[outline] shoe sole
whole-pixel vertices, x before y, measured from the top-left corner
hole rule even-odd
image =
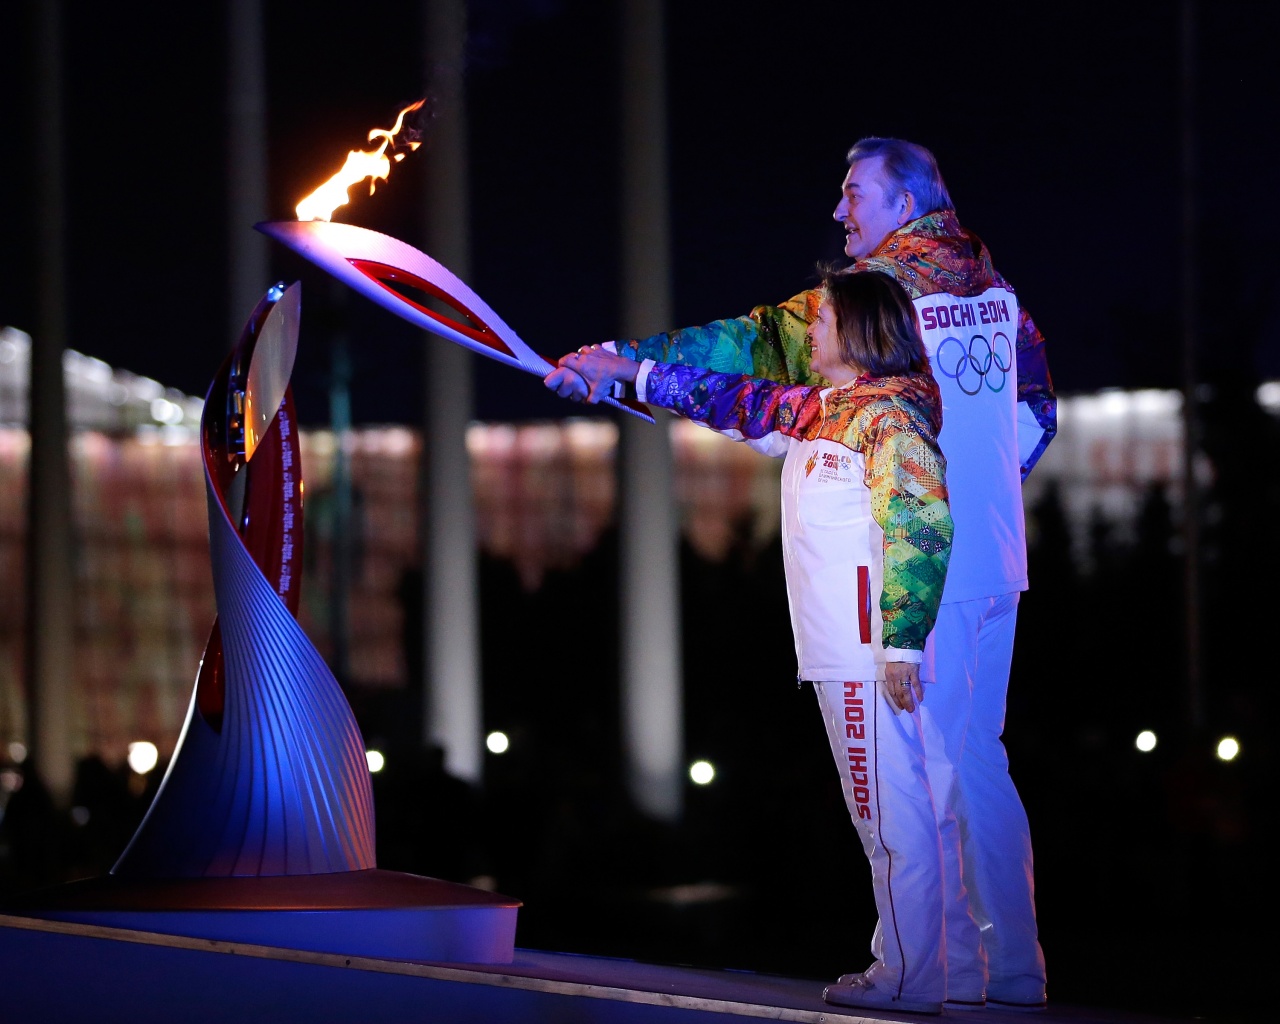
[[[986,1000],[956,1000],[948,999],[943,1002],[944,1009],[958,1011],[977,1011],[986,1008]]]
[[[928,1015],[939,1015],[942,1011],[942,1004],[938,1002],[912,1002],[907,1000],[877,999],[871,996],[869,990],[863,989],[852,990],[844,987],[828,986],[823,990],[823,1000],[829,1004],[850,1008],[872,1010],[882,1012],[898,1012]]]
[[[1029,1003],[1006,1002],[988,997],[986,1006],[991,1009],[1016,1012],[1043,1012],[1047,1010],[1047,1002]]]

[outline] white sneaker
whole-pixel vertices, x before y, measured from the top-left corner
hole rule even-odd
[[[942,1001],[919,999],[897,995],[896,990],[879,986],[863,974],[846,974],[824,989],[823,999],[830,1004],[857,1008],[895,1011],[936,1015],[942,1012]]]
[[[992,980],[988,985],[987,999],[989,1008],[1027,1012],[1044,1011],[1047,1007],[1044,982],[1024,976],[1019,978],[1006,981]]]

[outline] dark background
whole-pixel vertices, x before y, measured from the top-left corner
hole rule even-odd
[[[920,5],[908,14],[890,5],[806,0],[783,4],[694,0],[668,9],[670,151],[676,321],[695,324],[785,298],[811,280],[814,261],[839,256],[843,234],[830,220],[849,144],[866,133],[898,135],[925,142],[937,153],[964,223],[982,236],[1049,338],[1055,380],[1064,394],[1112,386],[1178,386],[1180,236],[1180,5],[1162,2],[1057,4]],[[65,19],[71,347],[199,395],[229,344],[226,276],[229,230],[226,224],[225,31],[220,4],[171,7],[70,4]],[[537,349],[553,354],[618,331],[619,48],[616,3],[569,0],[480,0],[472,5],[467,85],[474,256],[468,282]],[[1207,376],[1280,376],[1280,343],[1266,300],[1280,257],[1266,239],[1275,183],[1273,127],[1278,91],[1273,47],[1280,16],[1266,3],[1196,5],[1197,270],[1206,321],[1200,355]],[[371,6],[363,21],[347,4],[268,1],[270,217],[292,218],[294,205],[404,104],[430,91],[417,5],[401,0]],[[24,4],[6,7],[4,30],[0,323],[32,325],[35,164]],[[342,300],[362,339],[356,369],[356,421],[419,421],[416,366],[425,338],[353,296]],[[422,242],[421,183],[409,160],[371,197],[361,194],[338,217]],[[536,384],[484,366],[480,418],[563,415],[563,406],[534,395]],[[326,280],[275,250],[276,275],[303,278],[306,308],[334,302]],[[326,345],[303,339],[320,377]],[[299,412],[314,423],[328,414],[322,401]]]
[[[1118,540],[1099,518],[1088,562],[1073,563],[1055,495],[1033,510],[1032,588],[1023,601],[1006,744],[1033,824],[1042,933],[1053,1000],[1235,1020],[1268,1003],[1276,906],[1273,861],[1262,844],[1272,812],[1274,672],[1263,642],[1275,623],[1276,425],[1251,400],[1258,380],[1280,376],[1272,293],[1277,17],[1271,5],[1236,1],[1196,6],[1196,275],[1202,300],[1199,397],[1214,476],[1205,511],[1205,726],[1186,724],[1179,542],[1163,495],[1148,495],[1136,543]],[[983,237],[1045,334],[1058,391],[1179,386],[1181,257],[1179,4],[900,5],[804,0],[774,4],[693,0],[667,7],[675,320],[695,324],[784,298],[811,281],[814,261],[839,256],[843,233],[830,221],[849,144],[866,133],[910,137],[935,149],[964,223]],[[795,689],[778,550],[742,547],[720,564],[684,552],[688,752],[719,765],[717,785],[689,792],[684,825],[662,829],[635,816],[621,794],[614,655],[616,545],[610,536],[584,564],[527,593],[506,563],[483,563],[483,621],[507,623],[510,638],[485,650],[486,724],[513,734],[512,754],[491,760],[483,794],[453,784],[413,739],[417,693],[351,695],[365,733],[408,769],[377,776],[381,866],[463,879],[489,873],[503,891],[522,898],[520,945],[828,977],[864,967],[873,914],[865,864],[843,807],[811,695]],[[224,36],[221,6],[66,5],[70,347],[200,395],[228,347]],[[619,331],[619,54],[616,4],[579,0],[473,3],[467,76],[473,245],[469,283],[534,347],[551,355]],[[280,218],[398,109],[429,89],[415,4],[345,5],[268,1],[271,216]],[[422,336],[277,250],[273,274],[305,280],[303,340],[295,381],[302,421],[324,423],[329,334],[341,327],[354,345],[356,422],[419,422]],[[35,179],[25,7],[5,8],[0,73],[0,323],[34,324]],[[112,809],[75,834],[7,819],[2,881],[8,891],[111,864],[145,803],[110,768],[89,765],[79,800]],[[409,158],[373,196],[357,198],[338,217],[422,243],[422,186]],[[526,377],[478,362],[480,419],[560,418],[569,410]],[[588,669],[546,656],[545,636],[587,614],[596,622]],[[708,881],[728,887],[724,897],[677,905],[660,898],[671,886]],[[1212,759],[1213,738],[1230,730],[1245,751],[1232,765]],[[1138,756],[1131,739],[1144,726],[1162,736],[1155,753]]]

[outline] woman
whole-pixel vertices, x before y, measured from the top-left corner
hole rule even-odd
[[[942,408],[909,298],[892,278],[880,273],[824,273],[821,306],[809,330],[813,370],[831,382],[831,387],[794,386],[680,365],[630,361],[594,346],[564,357],[546,385],[567,395],[575,372],[589,384],[588,402],[598,401],[618,381],[634,383],[639,400],[662,406],[786,460],[781,477],[784,561],[800,678],[814,683],[849,809],[871,863],[880,921],[871,946],[877,961],[863,973],[844,976],[824,992],[828,1001],[859,1007],[939,1013],[945,987],[942,923],[940,849],[916,706],[924,697],[918,666],[941,599],[952,535],[943,458],[937,446]]]

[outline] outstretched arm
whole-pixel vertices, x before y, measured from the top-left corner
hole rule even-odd
[[[826,380],[810,372],[810,349],[806,336],[807,326],[816,317],[821,298],[816,290],[807,290],[776,306],[756,306],[748,316],[716,321],[706,325],[656,334],[647,338],[613,342],[618,354],[638,362],[645,359],[709,369],[717,372],[753,376],[785,384],[826,385]]]
[[[688,366],[634,362],[593,346],[563,356],[557,369],[544,380],[551,390],[574,388],[572,378],[578,378],[577,390],[588,389],[584,400],[593,403],[608,394],[616,381],[635,382],[640,400],[669,409],[686,418],[700,422],[739,440],[760,440],[775,434],[799,435],[821,415],[820,388],[784,385],[764,379],[715,372]]]

